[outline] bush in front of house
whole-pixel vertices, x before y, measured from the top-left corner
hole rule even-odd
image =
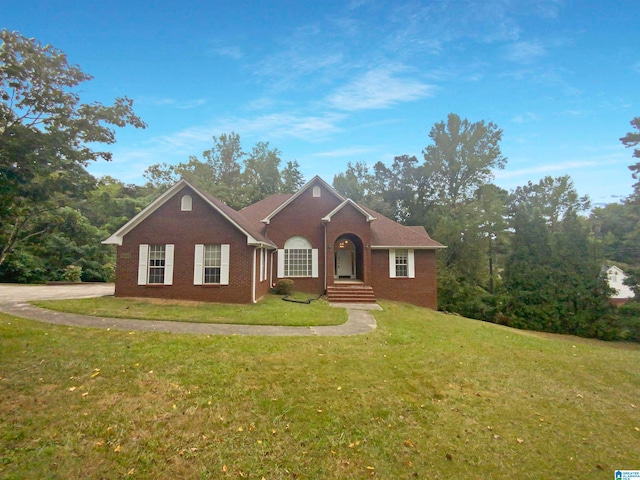
[[[280,295],[288,295],[292,293],[294,285],[294,281],[290,279],[280,279],[275,283],[274,292]]]
[[[64,281],[77,283],[81,282],[82,271],[82,267],[75,265],[68,265],[64,270],[62,277]]]

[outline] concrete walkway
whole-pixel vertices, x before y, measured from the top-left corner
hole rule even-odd
[[[114,284],[49,285],[43,286],[33,286],[0,284],[0,312],[24,318],[60,325],[132,331],[150,331],[189,334],[216,335],[297,336],[343,336],[367,333],[376,328],[376,322],[370,310],[381,310],[377,304],[331,304],[335,307],[347,309],[348,320],[344,324],[333,326],[299,327],[238,325],[232,324],[215,324],[108,318],[57,312],[32,306],[27,301],[36,300],[84,298],[113,295]]]

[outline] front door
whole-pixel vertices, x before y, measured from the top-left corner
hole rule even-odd
[[[353,252],[349,250],[336,250],[336,274],[338,278],[354,278],[353,263]]]

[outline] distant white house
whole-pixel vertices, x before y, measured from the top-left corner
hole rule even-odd
[[[611,297],[612,301],[616,304],[619,305],[624,303],[631,298],[635,297],[635,294],[631,288],[623,283],[627,276],[618,266],[609,266],[606,271],[609,287],[615,290]]]

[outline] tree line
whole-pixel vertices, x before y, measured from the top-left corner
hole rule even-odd
[[[634,289],[640,277],[640,181],[635,183],[633,193],[622,202],[591,209],[589,199],[578,195],[569,176],[550,177],[507,191],[493,184],[493,171],[505,168],[507,161],[500,148],[503,131],[492,122],[472,122],[453,113],[433,126],[421,159],[408,155],[396,156],[392,164],[355,162],[333,178],[333,186],[342,194],[406,225],[423,225],[433,238],[449,247],[438,254],[440,309],[473,318],[518,327],[611,339],[640,339],[640,298],[617,309],[608,301],[611,294],[603,274],[603,265],[617,264],[630,274]],[[66,280],[103,281],[113,280],[116,252],[100,243],[177,180],[183,177],[237,210],[274,193],[293,193],[305,183],[296,160],[283,164],[279,150],[262,141],[245,151],[239,135],[233,132],[214,137],[211,148],[176,165],[154,164],[144,172],[146,185],[130,185],[109,176],[96,179],[85,170],[90,161],[111,159],[111,153],[93,149],[95,145],[115,143],[116,128],[131,126],[144,129],[145,124],[134,112],[132,99],[117,98],[111,106],[82,102],[77,87],[92,78],[68,62],[64,52],[6,29],[0,32],[0,281],[29,283]],[[633,131],[620,139],[627,148],[640,145],[640,133]],[[640,161],[629,167],[635,180],[640,174]],[[640,117],[632,120],[632,127],[640,132]],[[640,159],[640,149],[634,148],[633,156]]]
[[[370,168],[365,162],[349,163],[345,172],[334,177],[334,186],[342,193],[402,223],[425,226],[432,237],[449,247],[438,256],[439,307],[443,310],[474,318],[522,328],[610,339],[640,339],[640,297],[620,308],[614,308],[604,269],[605,265],[618,265],[630,276],[629,285],[637,292],[640,276],[640,181],[635,183],[633,192],[624,201],[592,209],[589,198],[578,194],[569,176],[545,177],[536,183],[530,182],[509,192],[493,184],[493,171],[504,168],[507,161],[499,148],[503,131],[492,123],[467,121],[452,113],[444,120],[435,124],[429,134],[431,142],[422,152],[422,159],[407,155],[396,156],[390,167],[379,161]],[[627,148],[640,145],[640,133],[630,132],[620,140]],[[629,166],[635,180],[640,173],[640,163]],[[636,129],[640,129],[640,117],[630,123]],[[640,149],[636,148],[632,156],[640,157]]]

